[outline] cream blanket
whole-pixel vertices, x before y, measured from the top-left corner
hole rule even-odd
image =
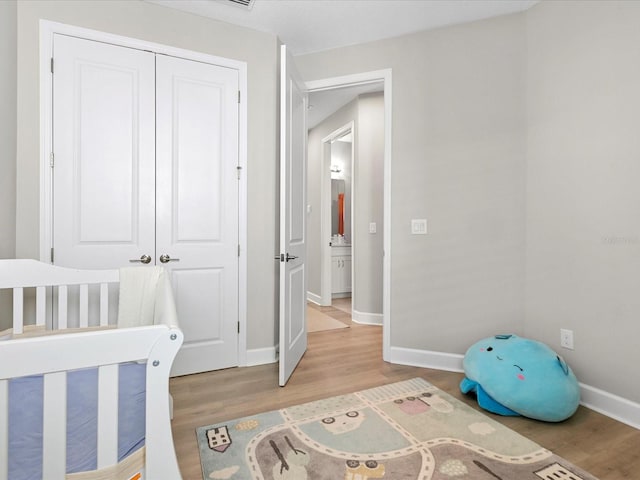
[[[158,324],[164,324],[172,326],[178,326],[175,304],[169,276],[163,267],[125,267],[120,269],[120,281],[118,319],[118,328],[134,327]]]

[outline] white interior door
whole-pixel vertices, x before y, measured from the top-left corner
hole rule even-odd
[[[239,182],[236,169],[239,161],[239,70],[56,34],[54,40],[53,111],[53,148],[55,159],[52,178],[53,203],[52,216],[55,264],[83,268],[117,268],[133,265],[163,265],[171,274],[180,325],[185,335],[185,342],[174,363],[172,375],[200,372],[238,365],[238,278]],[[117,313],[117,298],[114,294],[110,312]]]
[[[283,44],[281,48],[281,96],[280,113],[281,117],[280,174],[280,306],[279,333],[279,385],[284,386],[307,349],[306,307],[306,272],[305,268],[306,252],[306,116],[307,96],[305,87],[295,69],[292,57]]]
[[[88,268],[113,268],[129,264],[129,259],[139,259],[144,255],[155,258],[155,182],[154,57],[152,53],[56,34],[54,38],[53,113],[53,202],[55,263],[69,267]]]
[[[157,213],[156,238],[157,261],[170,271],[180,325],[185,335],[184,343],[173,365],[172,376],[224,368],[238,365],[238,142],[238,71],[205,63],[159,55],[156,66],[157,110]]]

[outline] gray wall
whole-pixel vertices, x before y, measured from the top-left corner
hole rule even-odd
[[[637,127],[640,123],[640,2],[603,2],[543,1],[525,13],[368,44],[298,57],[299,69],[307,80],[385,68],[393,68],[393,124],[391,289],[391,345],[462,354],[476,339],[499,332],[520,333],[547,343],[565,356],[583,383],[636,402],[640,401],[640,387],[630,379],[636,378],[640,309],[640,145]],[[428,218],[429,235],[421,238],[408,236],[408,223],[411,218]],[[559,348],[559,329],[574,330],[575,351]]]
[[[392,113],[391,224],[383,227],[391,229],[391,346],[462,354],[478,338],[500,332],[522,333],[524,318],[525,151],[524,69],[526,54],[525,20],[521,14],[297,57],[298,68],[306,81],[392,67]],[[425,236],[410,235],[411,218],[428,218],[429,234]]]
[[[15,258],[15,191],[16,157],[16,66],[17,31],[16,27],[17,15],[17,5],[15,0],[0,1],[0,173],[0,258]],[[11,320],[11,291],[0,291],[0,330],[9,328]]]
[[[354,294],[352,308],[356,313],[382,315],[383,311],[382,295],[383,291],[383,264],[384,200],[383,196],[384,158],[384,95],[380,93],[374,93],[359,96],[358,101],[358,126],[355,140],[358,146],[354,193],[356,204],[353,222],[356,246],[353,257],[354,267]],[[369,234],[369,225],[372,222],[376,223],[376,234]]]
[[[321,286],[321,246],[323,242],[328,242],[330,238],[321,238],[321,213],[322,209],[321,194],[321,180],[323,173],[323,148],[322,139],[352,121],[357,122],[357,100],[354,100],[341,108],[314,128],[309,131],[307,146],[308,150],[307,189],[307,204],[311,206],[311,212],[307,218],[307,261],[306,265],[308,283],[307,288],[310,293],[320,296]],[[354,156],[358,156],[356,144]]]
[[[275,343],[276,291],[276,264],[273,260],[276,244],[276,164],[276,99],[278,67],[277,37],[270,35],[139,1],[92,1],[77,0],[73,1],[18,1],[18,55],[17,68],[18,82],[17,153],[17,226],[16,239],[18,256],[37,258],[39,254],[39,80],[38,63],[39,19],[45,19],[244,61],[248,64],[248,228],[248,331],[247,347],[251,349],[272,347]]]
[[[362,314],[382,315],[382,283],[383,219],[383,198],[380,194],[383,190],[384,130],[384,101],[382,92],[360,96],[339,110],[309,131],[308,144],[308,204],[312,206],[312,211],[308,218],[308,290],[313,294],[320,296],[321,272],[321,243],[329,240],[320,238],[321,205],[320,198],[320,178],[323,166],[323,148],[322,139],[352,121],[354,122],[354,168],[355,182],[353,194],[355,209],[352,221],[352,243],[354,272],[353,287],[353,309]],[[377,234],[369,234],[369,225],[372,221],[377,224]]]
[[[526,333],[557,346],[560,327],[574,330],[575,351],[561,351],[581,381],[636,402],[640,402],[640,387],[634,379],[638,378],[638,340],[640,333],[640,31],[640,2],[595,2],[555,1],[541,3],[527,13],[528,53],[527,69],[528,153],[527,168]]]
[[[478,338],[500,332],[523,333],[558,348],[559,328],[574,329],[576,351],[562,351],[583,382],[634,401],[640,401],[636,377],[640,271],[640,170],[637,128],[640,112],[639,2],[540,2],[528,12],[371,43],[298,57],[299,71],[309,80],[387,68],[393,68],[392,222],[391,227],[391,342],[393,346],[462,354]],[[247,61],[249,65],[249,349],[275,345],[275,312],[276,190],[277,38],[141,2],[33,1],[17,3],[17,58],[11,54],[16,41],[11,19],[16,2],[0,2],[2,44],[0,98],[9,100],[17,88],[17,256],[38,256],[38,17]],[[2,148],[2,167],[11,170],[11,101],[0,115],[10,150]],[[429,235],[410,236],[410,218],[428,218]],[[12,232],[11,208],[4,206],[0,218],[2,232]],[[17,87],[10,72],[17,62]]]

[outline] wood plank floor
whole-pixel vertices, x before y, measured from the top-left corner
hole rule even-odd
[[[196,427],[390,383],[416,377],[421,377],[457,398],[477,409],[475,401],[460,393],[458,387],[462,374],[389,364],[382,361],[382,332],[380,327],[352,324],[351,328],[309,334],[309,349],[285,388],[278,387],[278,364],[224,370],[175,378],[170,380],[170,389],[174,399],[173,433],[178,459],[184,480],[202,480],[195,432]],[[561,424],[550,424],[517,417],[492,417],[548,449],[583,468],[602,480],[640,479],[640,431],[581,406],[573,417]]]
[[[319,311],[347,325],[352,325],[351,310],[351,298],[345,298],[343,299],[334,299],[332,306],[320,306],[311,302],[307,302],[307,308]]]

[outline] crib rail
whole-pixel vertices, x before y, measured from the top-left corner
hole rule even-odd
[[[77,301],[78,327],[84,328],[89,326],[89,286],[95,284],[99,285],[99,313],[98,326],[106,326],[109,322],[109,284],[119,282],[119,270],[83,270],[59,267],[28,259],[18,259],[14,260],[3,260],[0,264],[0,289],[13,289],[13,335],[19,335],[25,333],[25,289],[35,288],[35,324],[36,328],[44,329],[47,321],[47,313],[48,298],[47,287],[55,287],[51,295],[55,296],[57,307],[57,329],[62,330],[67,328],[69,301]],[[79,292],[77,296],[69,294],[69,287],[78,286]]]
[[[144,460],[145,478],[151,480],[177,480],[181,479],[173,445],[170,421],[169,375],[172,363],[183,341],[183,334],[178,328],[172,299],[158,325],[121,329],[109,328],[109,304],[118,297],[109,295],[110,287],[119,281],[119,270],[82,270],[59,267],[31,260],[0,260],[0,289],[13,289],[13,334],[11,339],[1,340],[4,332],[0,332],[0,480],[8,480],[9,422],[9,379],[33,375],[43,375],[44,398],[43,419],[43,479],[62,480],[66,478],[67,372],[87,368],[98,368],[98,417],[97,462],[99,471],[107,471],[118,463],[118,392],[119,364],[130,362],[146,362],[146,423]],[[57,335],[27,335],[30,325],[25,328],[26,298],[35,288],[35,329],[45,329],[51,314],[51,302],[57,304]],[[78,315],[78,330],[71,329],[67,321],[71,310]],[[99,321],[92,317],[96,315],[94,290],[99,291]]]
[[[146,396],[148,404],[146,410],[146,479],[181,479],[176,461],[167,460],[167,454],[174,454],[169,416],[168,376],[173,360],[183,341],[181,330],[162,325],[152,326],[18,339],[2,342],[0,350],[0,480],[8,480],[8,379],[44,373],[43,449],[43,479],[63,480],[66,474],[67,370],[98,367],[98,469],[117,464],[118,420],[118,364],[133,361],[146,361]]]

